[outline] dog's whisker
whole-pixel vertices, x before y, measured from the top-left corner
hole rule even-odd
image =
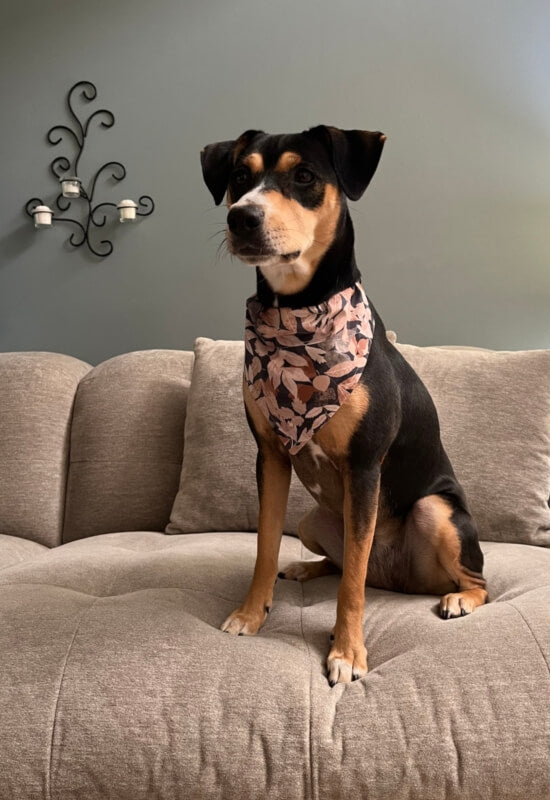
[[[218,206],[212,206],[205,209],[201,212],[201,215],[203,215],[209,212],[214,211],[221,211],[220,207]]]
[[[232,260],[233,256],[229,251],[227,245],[227,240],[224,236],[224,238],[218,245],[215,255],[213,265],[216,266],[218,265],[224,255],[229,255]],[[223,251],[225,247],[225,252]]]
[[[224,231],[222,229],[221,231],[217,231],[207,237],[207,241],[209,241],[215,237],[220,235],[224,234]]]

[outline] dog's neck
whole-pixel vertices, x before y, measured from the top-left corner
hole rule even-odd
[[[322,303],[335,294],[353,285],[362,278],[355,262],[354,245],[354,231],[348,207],[344,202],[333,240],[330,246],[321,259],[309,284],[302,290],[294,294],[276,294],[271,288],[258,267],[256,267],[257,295],[263,306],[268,307],[276,305],[294,308],[316,305]]]

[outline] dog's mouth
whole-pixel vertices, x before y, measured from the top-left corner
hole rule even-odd
[[[296,250],[289,253],[283,254],[281,254],[284,261],[288,262],[296,260],[299,256],[300,254],[300,250]]]
[[[281,253],[271,249],[250,246],[248,245],[234,251],[235,255],[247,263],[260,264],[267,261],[272,262],[281,261],[285,263],[290,263],[299,257],[301,251],[297,250],[286,253]]]

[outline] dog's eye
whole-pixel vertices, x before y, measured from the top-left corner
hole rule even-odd
[[[249,176],[248,170],[243,167],[238,169],[234,172],[232,176],[232,180],[235,185],[240,186],[244,185],[247,181]]]
[[[312,182],[315,177],[313,173],[308,169],[304,167],[300,167],[296,169],[294,177],[296,182],[302,184],[308,184]]]

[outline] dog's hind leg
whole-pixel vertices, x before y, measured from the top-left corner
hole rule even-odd
[[[411,572],[409,578],[411,584],[406,591],[444,594],[440,602],[439,613],[443,619],[465,616],[487,602],[488,598],[485,580],[482,575],[483,559],[474,522],[467,512],[453,508],[449,500],[440,495],[434,494],[418,499],[414,505],[407,520],[407,535],[409,548]]]
[[[341,570],[343,558],[344,526],[343,519],[324,507],[317,505],[301,519],[298,528],[298,534],[304,546],[317,555],[325,557],[321,559],[297,561],[289,564],[279,573],[279,577],[303,582]]]

